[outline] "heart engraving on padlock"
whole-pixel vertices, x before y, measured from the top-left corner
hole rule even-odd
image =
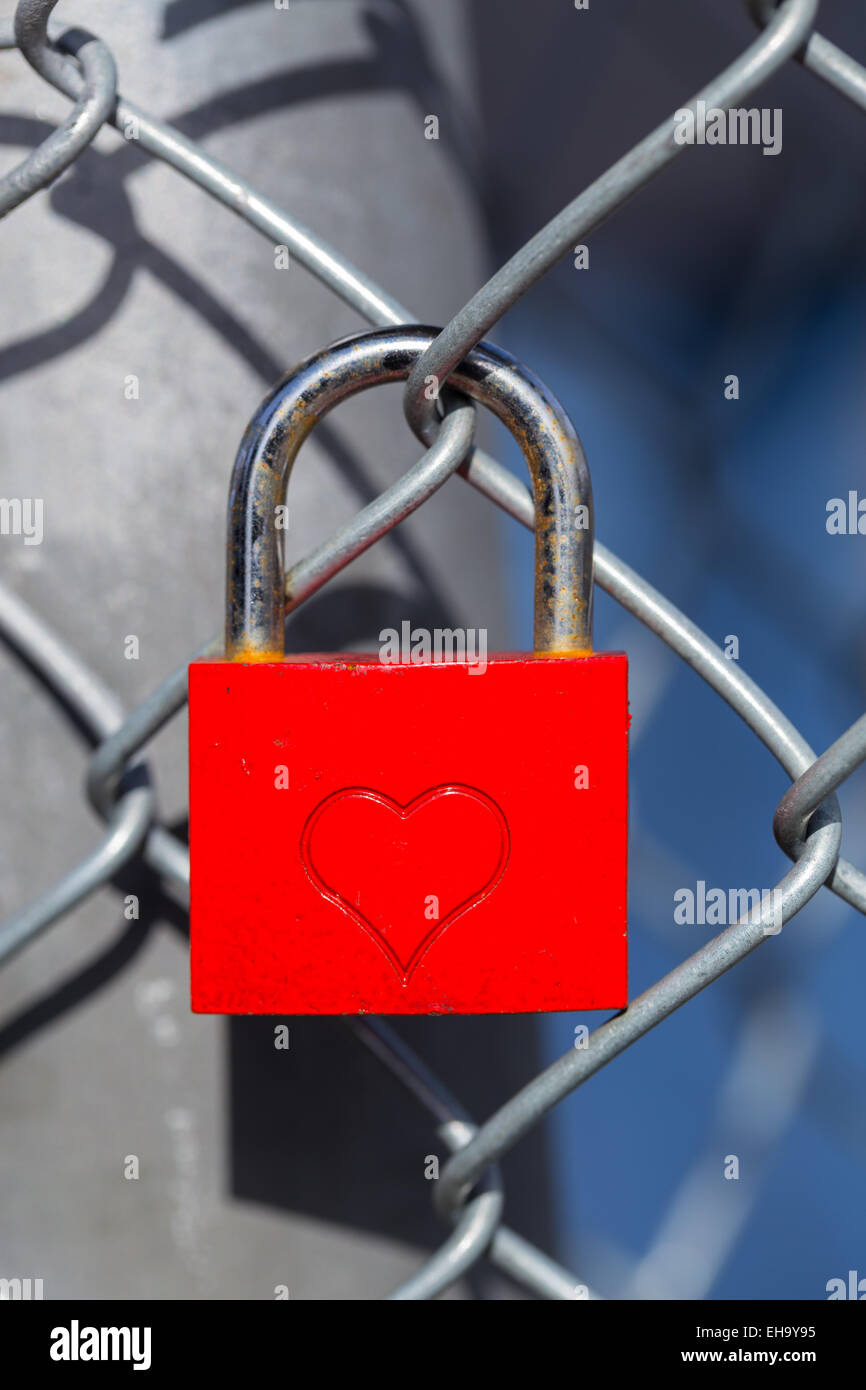
[[[405,986],[422,958],[446,928],[491,894],[503,876],[510,850],[510,834],[501,808],[479,789],[457,784],[435,786],[404,804],[379,791],[354,786],[331,794],[313,811],[306,824],[301,843],[301,857],[308,876],[319,892],[363,929],[383,952]]]

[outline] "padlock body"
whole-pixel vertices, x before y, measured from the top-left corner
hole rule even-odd
[[[197,1012],[235,1014],[471,1014],[619,1008],[627,1003],[626,913],[628,700],[626,656],[609,653],[580,658],[507,654],[490,657],[485,666],[461,661],[383,664],[377,656],[309,655],[274,663],[195,662],[189,672],[192,1005]]]

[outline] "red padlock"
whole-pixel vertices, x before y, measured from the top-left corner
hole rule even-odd
[[[622,1007],[626,1002],[627,664],[624,653],[592,654],[592,495],[583,449],[566,414],[539,381],[499,350],[482,344],[455,369],[448,384],[492,409],[519,440],[531,467],[536,513],[535,652],[476,658],[391,662],[394,653],[284,655],[284,565],[278,517],[295,455],[316,421],[340,400],[380,383],[404,380],[436,331],[412,326],[350,338],[309,359],[274,389],[248,427],[233,472],[229,510],[226,660],[194,662],[189,670],[192,1004],[197,1012],[276,1014],[479,1014]]]

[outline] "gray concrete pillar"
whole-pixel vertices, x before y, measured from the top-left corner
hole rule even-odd
[[[274,1051],[272,1022],[190,1016],[185,913],[149,871],[135,864],[0,971],[0,1115],[4,1193],[0,1275],[43,1278],[46,1297],[267,1298],[282,1284],[297,1298],[380,1297],[444,1234],[432,1214],[423,1158],[437,1147],[430,1123],[337,1020],[292,1020],[289,1052]],[[44,541],[0,538],[3,580],[67,639],[131,708],[222,624],[224,519],[229,471],[244,425],[269,383],[297,359],[364,324],[297,264],[280,270],[274,246],[188,183],[108,130],[61,180],[4,222],[1,447],[5,496],[44,500]],[[193,0],[119,7],[104,0],[63,1],[55,20],[92,28],[116,54],[122,94],[188,133],[315,229],[428,321],[444,322],[485,275],[466,7],[460,3],[208,4]],[[506,640],[495,517],[483,501],[455,479],[411,521],[355,564],[299,612],[291,630],[295,647],[370,647],[380,628],[406,617],[423,624],[487,626],[492,648]],[[96,844],[101,828],[81,795],[89,747],[56,700],[14,655],[0,648],[4,808],[0,867],[4,916],[26,903]],[[341,408],[305,447],[291,486],[290,559],[304,553],[418,458],[393,387]],[[538,1069],[532,1029],[519,1021],[437,1019],[405,1024],[404,1032],[481,1114]],[[9,166],[69,108],[15,53],[0,54],[0,134]],[[186,718],[179,717],[151,747],[162,818],[183,831],[186,805]],[[525,1234],[547,1237],[539,1143],[513,1159]],[[140,896],[141,920],[123,918],[123,896]],[[424,116],[439,115],[439,142],[424,139]],[[126,659],[128,636],[138,637],[139,659]],[[139,1178],[124,1177],[130,1155],[138,1158]]]

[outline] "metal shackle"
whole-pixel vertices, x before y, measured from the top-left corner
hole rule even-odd
[[[317,422],[339,402],[375,386],[404,380],[440,330],[415,325],[377,330],[341,340],[298,365],[271,390],[254,415],[244,435],[234,464],[229,498],[226,635],[226,657],[243,661],[281,660],[284,655],[284,559],[282,530],[276,526],[276,508],[284,503],[290,471],[300,447]],[[448,386],[492,410],[520,444],[531,471],[535,511],[535,576],[534,649],[537,654],[589,655],[592,649],[593,558],[594,525],[590,475],[581,443],[565,410],[536,376],[501,350],[482,342],[450,373]]]

